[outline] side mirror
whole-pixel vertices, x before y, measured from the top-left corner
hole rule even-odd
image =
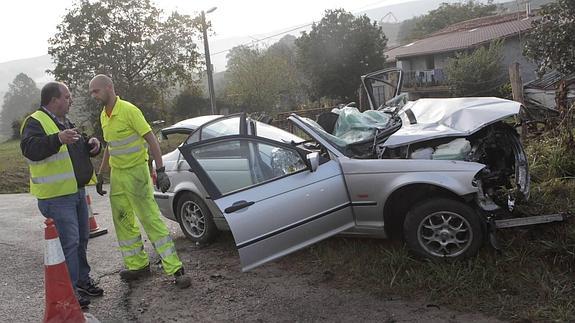
[[[319,158],[320,160],[319,153],[317,152],[313,152],[306,155],[307,160],[310,167],[310,171],[313,172],[315,172],[319,166]]]

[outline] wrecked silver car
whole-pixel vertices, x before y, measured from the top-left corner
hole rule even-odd
[[[475,255],[487,236],[488,219],[513,208],[515,203],[529,196],[529,176],[525,155],[515,130],[505,120],[518,114],[522,106],[516,102],[493,98],[425,99],[403,103],[396,97],[393,106],[384,106],[364,112],[350,107],[338,109],[315,121],[292,114],[289,118],[295,128],[294,135],[269,125],[254,121],[242,114],[214,119],[191,132],[186,142],[164,159],[167,173],[175,184],[169,192],[154,194],[165,216],[180,222],[183,230],[194,227],[196,236],[185,233],[198,241],[212,240],[218,230],[231,229],[240,255],[243,270],[250,269],[337,234],[389,238],[403,238],[412,252],[422,257],[459,259]],[[208,129],[218,129],[225,122],[227,131],[210,133]],[[187,181],[178,180],[185,170]],[[372,96],[372,107],[377,104]]]

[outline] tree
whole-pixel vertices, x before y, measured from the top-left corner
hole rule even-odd
[[[566,75],[575,73],[575,2],[571,0],[558,0],[542,7],[539,13],[541,19],[534,20],[532,23],[533,28],[527,37],[527,41],[524,50],[524,54],[534,60],[538,65],[540,75],[549,70],[556,70]]]
[[[190,83],[194,78],[194,73],[200,57],[194,40],[199,29],[199,20],[173,12],[165,18],[162,11],[151,4],[149,0],[103,0],[97,1],[80,0],[68,10],[58,27],[57,32],[49,41],[49,54],[54,58],[56,65],[52,72],[56,79],[64,81],[75,91],[86,95],[89,80],[98,73],[104,73],[113,77],[118,94],[141,107],[148,118],[156,105],[165,100],[164,96],[168,89],[176,85]],[[96,108],[92,118],[100,113]]]
[[[456,23],[495,14],[497,7],[493,2],[493,0],[489,0],[487,4],[480,3],[474,0],[468,0],[467,2],[461,3],[442,3],[438,8],[431,11],[427,14],[404,21],[400,27],[399,36],[400,42],[407,42],[423,38],[428,35],[445,28]]]
[[[367,72],[382,68],[385,61],[384,52],[387,40],[380,27],[365,15],[358,17],[341,9],[336,10],[327,10],[319,23],[314,23],[310,32],[303,32],[300,38],[295,41],[298,48],[298,61],[300,68],[309,80],[311,88],[311,94],[315,97],[328,97],[349,100],[356,97],[356,92],[360,84],[360,76]]]
[[[502,53],[503,41],[497,41],[492,43],[489,47],[481,47],[470,53],[458,53],[455,58],[449,59],[446,69],[452,94],[455,96],[500,96],[502,86],[508,82],[507,74],[503,67],[502,60]]]
[[[3,108],[0,114],[0,127],[3,137],[8,138],[17,138],[19,134],[19,130],[14,132],[13,125],[15,123],[19,125],[22,118],[33,111],[34,109],[39,107],[40,101],[40,92],[35,83],[30,77],[23,73],[19,73],[10,85],[8,91],[4,96]]]
[[[293,39],[288,37],[266,49],[239,46],[232,49],[227,56],[228,60],[226,76],[227,80],[226,93],[228,100],[236,105],[245,107],[249,111],[275,111],[293,107],[298,98],[300,79],[295,63],[295,54],[293,46]]]
[[[175,121],[198,116],[211,114],[211,107],[209,99],[202,96],[201,90],[196,87],[191,87],[186,89],[185,89],[175,97],[171,112],[171,116]]]

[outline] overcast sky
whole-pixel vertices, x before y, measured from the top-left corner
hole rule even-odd
[[[175,9],[179,12],[193,15],[216,6],[217,10],[207,16],[212,22],[215,34],[213,41],[236,36],[249,36],[262,34],[317,21],[322,18],[325,9],[342,8],[354,12],[382,6],[409,2],[414,0],[293,0],[283,1],[261,0],[154,0],[155,4],[167,11]],[[75,1],[71,0],[1,0],[0,5],[0,39],[2,46],[0,52],[0,62],[32,57],[47,54],[47,41],[56,31],[56,27],[61,21],[62,17],[66,11]]]

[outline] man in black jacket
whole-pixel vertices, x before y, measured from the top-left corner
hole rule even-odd
[[[30,192],[38,198],[38,206],[44,217],[54,219],[62,246],[71,280],[77,292],[78,301],[83,308],[91,302],[82,295],[103,296],[103,290],[95,285],[89,275],[90,271],[86,254],[89,235],[89,214],[84,187],[94,176],[94,170],[90,158],[100,153],[100,143],[96,137],[89,138],[84,134],[80,134],[75,127],[66,116],[72,103],[70,92],[65,84],[57,82],[50,82],[41,89],[41,107],[24,121],[21,131],[21,149],[28,162],[30,170]]]

